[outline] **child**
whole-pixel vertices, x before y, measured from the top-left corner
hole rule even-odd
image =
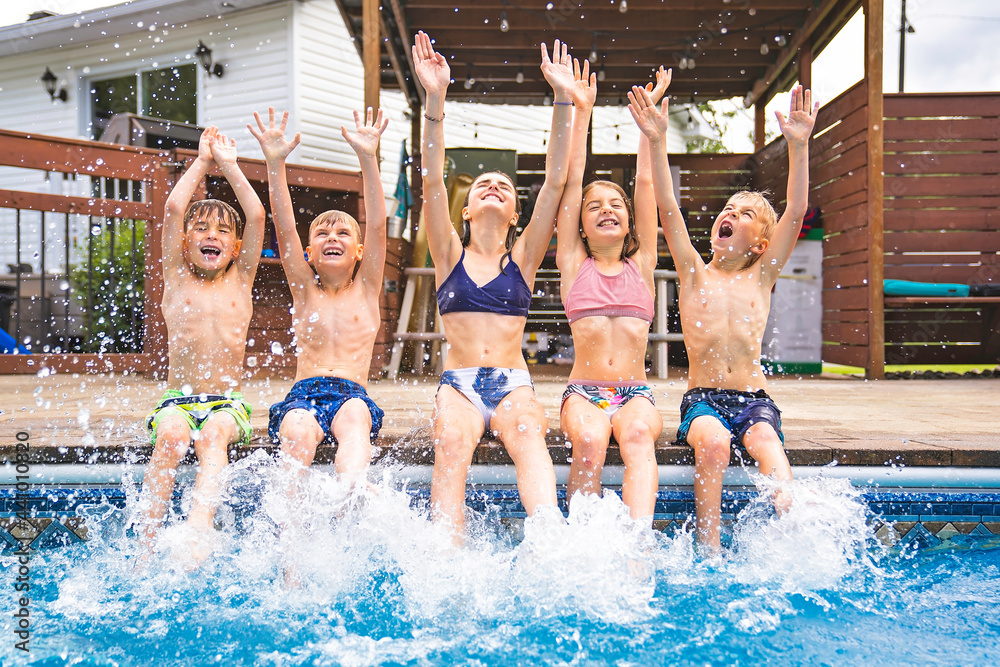
[[[202,134],[197,158],[178,181],[166,202],[162,243],[163,291],[162,310],[168,334],[169,366],[168,390],[146,421],[155,447],[144,478],[144,491],[149,503],[144,509],[144,543],[150,550],[158,527],[163,520],[173,490],[176,469],[193,441],[200,464],[187,524],[193,531],[189,557],[196,564],[209,555],[208,536],[219,500],[219,474],[228,461],[227,450],[229,443],[249,443],[251,407],[238,391],[243,367],[247,333],[252,313],[252,288],[263,242],[264,208],[237,163],[236,145],[210,126]],[[229,182],[246,216],[245,232],[238,213],[223,201],[203,200],[187,205],[213,162]]]
[[[649,139],[655,191],[664,233],[679,276],[679,307],[689,361],[689,389],[682,401],[678,439],[695,449],[695,497],[699,541],[714,552],[720,549],[720,513],[723,474],[729,462],[731,445],[741,443],[758,463],[761,473],[785,482],[793,477],[783,449],[779,410],[765,392],[766,382],[760,363],[760,351],[770,303],[770,293],[797,240],[808,199],[808,144],[819,105],[812,106],[810,92],[797,85],[792,93],[791,110],[787,119],[778,111],[778,123],[788,144],[789,168],[786,210],[779,221],[768,200],[758,192],[741,192],[732,196],[713,225],[711,237],[713,256],[707,265],[692,245],[673,192],[666,154],[667,99],[659,111],[644,89],[636,87],[629,94],[629,110],[643,134]],[[780,512],[786,510],[792,500],[780,489],[773,499]]]
[[[371,455],[371,444],[381,427],[383,412],[368,395],[366,389],[375,340],[380,324],[379,300],[385,257],[385,205],[376,156],[379,140],[388,123],[379,111],[375,120],[369,107],[365,123],[355,111],[356,132],[350,133],[342,125],[342,135],[357,153],[364,181],[364,201],[367,220],[363,245],[358,221],[343,211],[326,211],[311,222],[305,257],[298,234],[285,172],[285,159],[300,141],[298,133],[289,143],[284,135],[288,119],[287,110],[276,127],[274,109],[270,108],[267,129],[256,112],[257,128],[247,126],[260,143],[267,164],[271,205],[282,261],[293,299],[294,312],[292,322],[297,348],[296,382],[285,399],[270,408],[269,433],[272,440],[280,443],[283,454],[309,467],[321,442],[337,441],[336,472],[352,484],[364,478]]]
[[[596,85],[588,105],[578,106],[573,125],[573,147],[569,175],[559,214],[556,259],[561,278],[561,294],[573,335],[575,359],[562,403],[560,424],[574,448],[566,494],[571,500],[576,492],[600,494],[601,473],[612,434],[617,442],[626,468],[621,493],[633,519],[652,520],[659,477],[653,447],[662,430],[662,419],[654,404],[652,391],[646,381],[645,358],[649,329],[654,313],[654,272],[657,260],[656,239],[658,225],[650,171],[648,141],[642,137],[638,153],[635,216],[623,189],[613,182],[597,180],[582,189],[589,121]],[[669,84],[670,74],[659,68],[655,90],[650,85],[652,99],[659,100]]]
[[[418,33],[412,50],[414,69],[426,93],[422,155],[424,208],[429,249],[435,266],[438,306],[450,350],[436,397],[434,424],[435,456],[431,490],[432,518],[451,524],[455,544],[463,542],[466,478],[473,455],[485,431],[501,440],[515,465],[520,499],[529,516],[545,505],[556,511],[555,473],[545,442],[546,416],[536,397],[520,348],[535,276],[551,238],[568,167],[573,91],[577,84],[566,48],[557,39],[551,61],[545,44],[541,44],[542,73],[553,89],[553,126],[545,166],[545,181],[539,193],[530,220],[519,237],[516,233],[520,204],[515,186],[509,176],[495,171],[481,174],[472,182],[463,212],[464,234],[460,237],[451,222],[444,179],[444,103],[451,76],[447,58],[435,51],[427,34]]]

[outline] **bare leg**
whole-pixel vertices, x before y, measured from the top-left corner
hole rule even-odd
[[[185,418],[176,414],[165,417],[157,426],[156,439],[153,453],[146,469],[143,481],[143,495],[148,499],[149,505],[142,518],[141,541],[148,553],[152,548],[154,539],[167,511],[176,481],[177,468],[187,452],[191,442],[191,430]]]
[[[654,405],[644,398],[635,398],[624,405],[613,417],[611,421],[625,467],[625,474],[622,486],[623,501],[629,508],[631,517],[637,520],[642,519],[652,523],[658,486],[658,471],[655,454],[655,444],[662,431],[662,418]]]
[[[544,439],[548,422],[543,407],[538,403],[533,390],[529,387],[519,387],[506,396],[491,418],[491,429],[495,430],[505,446],[515,465],[521,502],[530,517],[539,505],[557,505],[554,468]]]
[[[711,416],[699,416],[692,423],[686,439],[695,451],[695,470],[694,491],[695,497],[698,543],[714,552],[718,552],[721,547],[720,535],[721,525],[721,496],[724,473],[729,464],[731,445],[731,434],[721,422]]]
[[[601,476],[612,431],[611,423],[603,411],[582,397],[573,395],[567,398],[562,407],[560,421],[564,434],[572,444],[573,461],[571,462],[567,489],[567,502],[577,492],[600,495],[602,489]]]
[[[199,462],[199,467],[195,482],[192,507],[188,519],[188,525],[199,531],[207,531],[213,528],[214,518],[220,500],[220,474],[228,462],[228,445],[239,439],[239,429],[232,415],[222,412],[216,412],[203,424],[199,436],[194,442],[195,449]]]
[[[284,416],[279,427],[279,436],[282,454],[286,459],[286,491],[290,515],[280,526],[280,545],[286,556],[285,575],[285,587],[296,588],[300,585],[291,555],[295,553],[297,534],[298,523],[296,519],[299,515],[296,501],[301,502],[298,491],[303,471],[299,470],[293,474],[292,467],[288,461],[293,460],[306,467],[312,464],[317,447],[324,437],[323,432],[314,416],[306,409],[292,409]]]
[[[339,477],[353,486],[364,479],[371,460],[372,450],[370,436],[372,425],[371,413],[366,403],[358,398],[352,398],[344,403],[337,412],[331,425],[331,431],[338,444],[335,465],[335,469]]]
[[[774,477],[777,481],[787,481],[792,479],[791,469],[779,436],[771,425],[763,422],[759,422],[750,427],[743,436],[743,444],[747,451],[758,463],[761,474]],[[787,512],[791,505],[792,498],[786,489],[778,489],[773,496],[774,505],[779,514]]]
[[[453,541],[458,547],[463,543],[465,530],[465,493],[468,471],[473,455],[485,428],[484,420],[478,409],[464,396],[452,387],[445,385],[438,389],[433,425],[435,444],[435,455],[431,491],[431,510],[434,521],[447,521],[453,530]]]

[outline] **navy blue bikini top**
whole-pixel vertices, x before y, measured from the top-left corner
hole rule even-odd
[[[498,276],[482,287],[476,284],[469,276],[464,267],[465,252],[464,247],[461,258],[436,293],[439,309],[442,315],[454,312],[483,312],[523,317],[527,316],[531,299],[531,292],[516,263],[510,258]]]

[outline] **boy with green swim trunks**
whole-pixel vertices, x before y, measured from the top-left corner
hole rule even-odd
[[[186,522],[192,533],[186,558],[196,564],[208,556],[211,531],[220,496],[219,475],[228,461],[228,444],[249,441],[251,409],[238,391],[243,368],[247,333],[252,313],[252,288],[263,243],[264,207],[237,164],[236,144],[210,126],[202,133],[197,157],[177,182],[166,203],[162,235],[162,263],[164,279],[162,310],[168,334],[169,388],[145,421],[155,448],[143,479],[142,538],[149,552],[165,516],[174,487],[177,468],[193,443],[200,464],[195,483],[192,508]],[[197,187],[214,164],[232,187],[246,216],[245,228],[237,212],[226,203],[215,200],[190,201]]]

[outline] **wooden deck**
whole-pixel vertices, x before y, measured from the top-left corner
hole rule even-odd
[[[794,465],[887,465],[1000,467],[1000,420],[993,400],[1000,394],[1000,378],[867,381],[836,376],[802,379],[777,377],[769,390],[781,410],[789,460]],[[55,374],[41,379],[35,376],[0,376],[0,457],[11,461],[18,431],[29,433],[32,461],[91,463],[147,460],[151,449],[142,426],[145,416],[162,393],[164,386],[144,376]],[[386,413],[377,455],[408,464],[427,464],[434,460],[429,428],[437,382],[433,377],[404,377],[397,381],[374,381],[369,392]],[[671,368],[671,379],[652,381],[657,404],[664,418],[664,433],[657,446],[660,464],[691,464],[691,449],[672,444],[679,420],[678,406],[687,385],[685,376]],[[569,453],[558,427],[558,406],[565,382],[566,367],[545,366],[534,372],[537,394],[548,412],[550,452],[555,463],[565,463]],[[266,438],[267,408],[283,397],[293,382],[273,379],[247,381],[243,392],[252,405],[255,436],[250,448],[233,449],[232,456],[241,456],[261,447],[274,451]],[[510,462],[498,443],[485,443],[477,452],[475,464]],[[334,449],[321,446],[316,462],[331,462]],[[608,465],[621,463],[616,449],[608,455]]]

